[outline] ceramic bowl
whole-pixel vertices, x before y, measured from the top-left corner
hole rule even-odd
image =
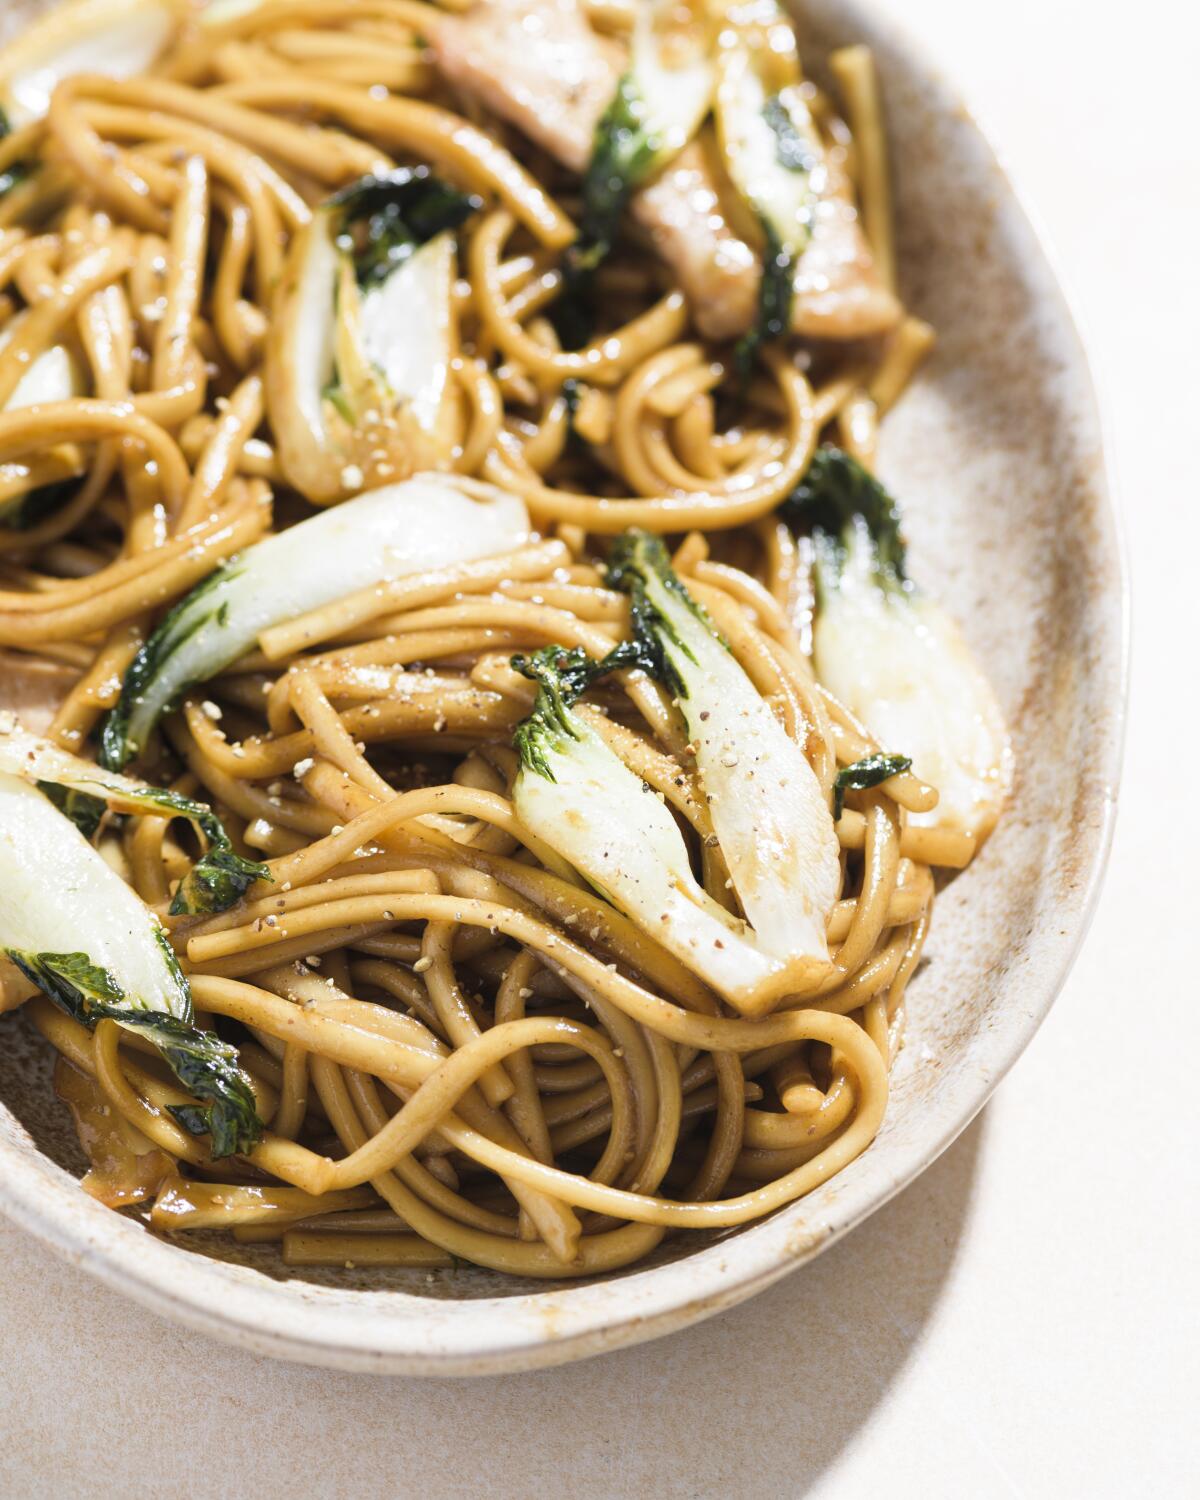
[[[1018,770],[1010,808],[980,857],[940,898],[926,963],[910,988],[908,1043],[898,1059],[886,1122],[870,1150],[822,1189],[758,1224],[716,1239],[673,1238],[652,1261],[614,1276],[550,1287],[469,1269],[443,1274],[283,1271],[273,1249],[167,1242],[85,1197],[76,1182],[84,1166],[64,1109],[53,1099],[44,1048],[18,1015],[0,1019],[0,1208],[80,1268],[166,1316],[254,1351],[346,1369],[415,1374],[481,1374],[552,1365],[664,1334],[736,1304],[813,1258],[914,1179],[967,1125],[1030,1040],[1054,1000],[1080,942],[1096,895],[1113,823],[1125,697],[1125,609],[1120,550],[1108,493],[1097,403],[1078,336],[1040,244],[982,135],[955,95],[885,19],[852,0],[810,0],[801,7],[808,58],[855,40],[871,44],[881,65],[895,168],[899,247],[905,299],[940,331],[937,352],[886,424],[880,468],[906,506],[913,575],[953,609],[996,686],[1013,730]],[[1,27],[23,12],[7,5]]]

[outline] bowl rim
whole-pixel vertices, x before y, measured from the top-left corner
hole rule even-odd
[[[1079,330],[1079,322],[1042,228],[1008,176],[981,125],[931,58],[872,0],[821,0],[864,37],[887,48],[906,72],[927,82],[936,114],[955,117],[1006,198],[1005,210],[1043,264],[1037,303],[1052,314],[1076,379],[1075,402],[1095,427],[1099,458],[1093,485],[1099,532],[1094,548],[1116,575],[1116,587],[1100,593],[1107,648],[1090,675],[1112,677],[1116,689],[1093,742],[1098,787],[1087,810],[1086,878],[1063,933],[1043,939],[1043,981],[1008,1026],[991,1030],[977,1063],[987,1068],[985,1081],[947,1078],[925,1109],[938,1128],[926,1131],[892,1179],[843,1193],[836,1218],[803,1225],[803,1199],[736,1235],[660,1266],[566,1287],[474,1299],[418,1299],[396,1291],[354,1292],[351,1303],[301,1281],[277,1282],[247,1267],[210,1259],[162,1242],[81,1193],[77,1181],[27,1142],[0,1142],[0,1211],[69,1262],[160,1315],[253,1352],[350,1371],[428,1376],[497,1374],[561,1364],[672,1332],[746,1300],[829,1247],[923,1172],[970,1123],[1037,1032],[1066,981],[1095,913],[1112,843],[1124,749],[1130,673],[1130,586],[1126,536],[1113,473],[1111,423]],[[380,1301],[400,1297],[408,1304],[404,1317],[384,1317]],[[736,1245],[736,1271],[729,1271],[730,1246]]]

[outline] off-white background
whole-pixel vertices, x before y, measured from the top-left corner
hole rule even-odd
[[[1193,963],[1200,891],[1179,873],[1200,835],[1192,757],[1200,744],[1195,636],[1200,626],[1200,129],[1200,22],[1182,0],[1006,0],[1005,4],[904,0],[905,21],[975,107],[1045,230],[1078,308],[1112,420],[1135,588],[1134,694],[1121,809],[1110,876],[1089,942],[1050,1020],[983,1116],[917,1184],[824,1257],[752,1303],[681,1335],[564,1370],[468,1383],[354,1377],[256,1360],[176,1329],[67,1268],[0,1221],[0,1496],[119,1496],[392,1497],[817,1497],[821,1500],[1166,1497],[1200,1495],[1200,1343],[1197,1007]]]

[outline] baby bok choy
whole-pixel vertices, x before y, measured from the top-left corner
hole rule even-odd
[[[0,105],[15,128],[43,118],[56,85],[66,78],[85,73],[123,80],[148,70],[166,48],[187,8],[177,0],[69,0],[50,9],[40,20],[25,29],[0,52]]]
[[[954,620],[908,579],[899,512],[888,491],[851,456],[832,446],[819,449],[807,476],[785,505],[785,515],[811,528],[815,555],[814,663],[819,680],[860,719],[884,748],[902,747],[916,774],[937,788],[940,800],[932,811],[908,815],[910,823],[940,826],[984,838],[997,821],[1011,776],[1011,753],[1005,723],[991,688],[974,660]]]
[[[6,720],[0,723],[0,771],[33,782],[75,825],[85,839],[92,840],[107,808],[118,814],[181,818],[191,823],[208,847],[180,882],[169,907],[171,915],[195,915],[219,912],[234,904],[257,879],[271,879],[269,866],[238,856],[221,821],[207,804],[164,788],[151,786],[94,765]]]
[[[800,745],[792,740],[672,568],[661,539],[633,530],[616,540],[609,558],[609,583],[629,592],[637,663],[673,693],[684,716],[698,774],[736,895],[758,945],[784,965],[795,989],[829,963],[825,929],[840,886],[839,844],[824,793]],[[770,999],[787,991],[773,989]]]
[[[790,939],[778,945],[715,901],[694,878],[684,837],[667,807],[571,707],[590,679],[593,666],[580,651],[549,646],[530,658],[514,658],[514,666],[539,684],[532,713],[518,728],[514,739],[521,761],[512,796],[521,822],[564,857],[596,890],[744,1014],[760,1014],[811,977],[811,962]],[[791,892],[801,926],[804,921],[802,894]]]
[[[173,608],[137,654],[126,673],[119,700],[103,724],[100,759],[107,768],[118,771],[142,751],[162,714],[190,687],[211,678],[248,651],[266,628],[364,588],[434,568],[513,550],[525,541],[530,523],[522,501],[493,487],[454,475],[426,474],[357,497],[251,546],[222,565]]]
[[[421,166],[361,179],[326,202],[294,238],[276,297],[266,355],[266,399],[283,471],[290,484],[314,503],[328,504],[358,490],[446,464],[459,437],[460,412],[450,369],[458,348],[453,299],[456,245],[453,231],[482,203],[448,186]]]
[[[622,212],[631,193],[675,157],[697,132],[710,108],[714,83],[709,27],[704,6],[670,0],[640,0],[636,7],[630,62],[596,128],[592,157],[583,180],[579,237],[566,256],[565,300],[570,317],[583,320],[577,304],[586,297],[592,274],[611,252]]]
[[[37,988],[74,1019],[90,1028],[106,1017],[152,1043],[198,1106],[185,1106],[172,1113],[192,1134],[209,1133],[214,1157],[250,1150],[262,1131],[249,1081],[239,1068],[235,1050],[214,1034],[195,1027],[190,990],[158,921],[76,828],[36,786],[22,777],[0,771],[0,951]]]
[[[717,56],[716,123],[724,164],[745,208],[743,228],[751,239],[761,239],[763,266],[756,323],[739,344],[738,359],[745,371],[761,343],[784,336],[790,328],[797,265],[812,237],[816,205],[826,176],[822,143],[801,90],[792,26],[770,5],[768,20],[725,31]]]

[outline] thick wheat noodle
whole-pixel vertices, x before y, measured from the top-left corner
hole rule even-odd
[[[264,125],[276,123],[261,113],[261,108],[297,106],[327,110],[349,124],[409,150],[418,150],[430,160],[463,177],[470,187],[497,195],[526,227],[550,248],[562,248],[574,238],[574,226],[553,201],[509,153],[462,118],[444,109],[417,101],[392,98],[380,100],[356,90],[305,79],[296,82],[272,79],[222,87],[211,110],[215,117],[225,110],[236,110],[230,133],[237,137],[239,125],[257,137],[264,134]],[[258,117],[252,126],[247,123],[250,116]],[[311,171],[311,161],[299,163]],[[351,175],[338,164],[341,175]]]
[[[402,607],[414,609],[432,606],[450,594],[488,590],[506,579],[538,578],[549,574],[568,560],[568,551],[561,542],[549,541],[517,553],[448,568],[424,577],[398,579],[386,585],[372,587],[264,632],[258,641],[268,658],[278,660],[336,635],[341,635],[375,617]]]
[[[240,293],[252,251],[256,250],[256,278],[259,297],[268,296],[278,274],[278,264],[266,261],[260,248],[264,243],[263,235],[252,232],[252,210],[244,203],[218,191],[214,197],[225,219],[226,231],[211,292],[213,328],[238,371],[246,370],[260,346],[267,326],[265,317],[257,306],[242,299]]]
[[[516,1196],[544,1236],[558,1244],[562,1257],[570,1259],[570,1247],[578,1237],[578,1225],[571,1210],[536,1190],[518,1186]],[[465,1141],[474,1142],[480,1131],[510,1151],[521,1141],[505,1119],[469,1097],[460,1097],[456,1102],[468,1124],[460,1125],[456,1118],[440,1127],[454,1145],[460,1148]],[[383,1035],[400,1033],[405,1060],[396,1074],[384,1081],[405,1093],[441,1066],[440,1052],[431,1050],[414,1022],[405,1027],[388,1026]],[[321,1016],[332,1010],[335,1015],[347,1009],[356,1016],[369,1009],[351,1000],[319,993],[322,987],[287,976],[273,978]],[[313,1177],[312,1153],[302,1153],[298,1147],[288,1169]],[[623,1151],[628,1129],[614,1130],[615,1149]],[[365,1029],[389,1018],[369,1016]],[[263,1028],[272,1031],[269,1016]]]
[[[217,131],[157,109],[90,100],[79,107],[81,118],[111,136],[164,141],[176,152],[183,148],[204,159],[211,174],[224,180],[229,188],[245,200],[259,243],[258,254],[268,254],[270,238],[279,236],[280,218],[289,230],[306,224],[312,215],[304,199],[269,162]]]
[[[712,1228],[742,1222],[809,1191],[856,1155],[865,1131],[873,1135],[887,1098],[886,1072],[877,1050],[859,1026],[845,1018],[813,1012],[796,1012],[765,1019],[760,1025],[774,1040],[820,1040],[844,1053],[854,1067],[861,1105],[848,1132],[829,1148],[829,1161],[819,1158],[768,1187],[727,1202],[679,1204],[575,1177],[484,1140],[472,1140],[468,1149],[475,1158],[574,1204],[635,1222]],[[295,1161],[297,1185],[324,1191],[365,1180],[360,1172],[377,1177],[407,1153],[407,1143],[445,1121],[461,1094],[486,1068],[512,1050],[539,1040],[570,1037],[599,1060],[612,1061],[593,1034],[560,1018],[504,1023],[460,1048],[419,1087],[413,1101],[373,1138],[338,1163],[319,1157]],[[254,1015],[255,1001],[243,1001],[231,981],[198,977],[196,984],[200,1002],[223,1014]],[[717,1022],[713,1017],[708,1024],[722,1026],[722,1040],[745,1040],[737,1027],[761,1023]],[[289,1028],[292,1021],[270,1014],[258,1023]]]
[[[771,510],[791,492],[809,464],[819,431],[808,382],[800,371],[776,357],[769,358],[785,398],[788,423],[784,456],[764,464],[761,477],[751,473],[734,476],[720,489],[669,494],[655,498],[610,498],[551,488],[525,469],[510,444],[492,451],[484,470],[486,476],[521,493],[534,515],[547,520],[575,522],[600,535],[611,535],[633,526],[646,526],[659,531],[677,531],[693,527],[725,529],[750,523]]]
[[[782,343],[767,346],[748,381],[731,352],[695,335],[685,293],[646,251],[623,240],[596,277],[597,335],[573,349],[556,332],[576,186],[441,79],[423,40],[468,0],[270,0],[207,28],[186,25],[150,75],[124,80],[79,74],[56,87],[47,116],[0,139],[0,170],[37,168],[0,200],[1,409],[35,360],[61,345],[79,359],[86,395],[0,413],[0,645],[67,664],[78,676],[56,707],[49,734],[79,754],[161,614],[227,558],[308,512],[288,491],[267,355],[291,242],[331,193],[366,174],[421,163],[485,202],[457,232],[452,301],[458,330],[445,376],[457,432],[441,463],[474,496],[482,478],[525,500],[534,530],[500,554],[391,579],[265,625],[249,653],[185,695],[147,755],[147,776],[214,805],[238,854],[267,858],[268,873],[226,911],[181,917],[167,910],[197,851],[186,824],[156,816],[101,829],[110,858],[163,923],[199,1011],[238,1046],[267,1131],[230,1175],[169,1111],[189,1102],[148,1041],[105,1019],[91,1033],[37,997],[32,1021],[122,1123],[139,1131],[167,1164],[152,1229],[238,1228],[238,1239],[280,1244],[287,1264],[445,1266],[450,1255],[517,1276],[554,1278],[612,1271],[648,1256],[667,1232],[741,1226],[816,1189],[868,1147],[882,1118],[911,981],[931,923],[934,865],[962,866],[976,849],[972,835],[907,822],[936,805],[936,791],[909,770],[851,798],[837,826],[843,880],[826,925],[833,968],[764,1017],[734,1017],[702,976],[597,892],[517,815],[512,734],[535,692],[509,658],[550,645],[602,659],[630,631],[629,599],[605,579],[605,539],[635,525],[672,538],[675,566],[832,800],[836,770],[883,749],[813,675],[806,546],[774,512],[802,478],[826,429],[869,468],[881,423],[929,348],[932,330],[911,314],[878,343],[823,344],[810,367]],[[577,713],[677,819],[706,892],[735,916],[741,912],[677,702],[642,669],[623,668],[581,702]],[[894,275],[883,119],[870,53],[852,48],[834,59],[848,99],[865,224],[885,283]],[[62,480],[78,486],[51,513],[10,521],[8,500]],[[849,140],[823,95],[814,112],[830,139]]]
[[[48,546],[74,531],[79,524],[94,511],[108,486],[114,466],[110,458],[98,456],[90,472],[86,475],[75,496],[43,523],[24,530],[0,531],[0,553],[28,552]],[[43,483],[56,483],[64,478],[61,462],[54,460],[54,474],[40,476],[37,472],[39,461],[35,459],[32,464],[20,466],[25,471],[17,493],[23,493],[27,484],[36,488]],[[75,464],[68,464],[69,477],[75,477]]]
[[[257,507],[229,519],[219,515],[216,524],[197,528],[171,548],[157,549],[111,565],[81,582],[77,602],[60,602],[61,595],[73,591],[70,582],[45,594],[30,596],[27,604],[11,605],[12,593],[0,594],[0,643],[38,647],[50,641],[90,635],[182,594],[210,573],[214,565],[260,536],[267,518]],[[35,613],[33,604],[46,606]]]
[[[0,463],[32,449],[51,447],[62,442],[87,442],[110,436],[133,440],[144,444],[158,466],[164,502],[173,510],[181,506],[188,481],[187,465],[176,443],[166,431],[126,402],[109,402],[91,399],[78,399],[0,413]]]
[[[348,819],[344,827],[303,851],[271,862],[275,882],[287,886],[315,881],[334,869],[364,841],[376,840],[399,849],[409,868],[429,868],[444,881],[473,880],[478,873],[490,875],[509,893],[506,898],[546,911],[559,922],[585,927],[597,942],[656,983],[685,998],[687,1004],[700,1009],[712,1004],[710,992],[687,968],[644,935],[640,929],[598,897],[546,870],[442,839],[430,829],[420,826],[403,831],[393,827],[405,818],[414,823],[425,813],[443,811],[462,789],[447,787],[397,796],[390,804],[369,806],[365,793],[356,795],[336,776],[322,776],[320,766],[307,774],[320,798],[339,796],[333,803]]]

